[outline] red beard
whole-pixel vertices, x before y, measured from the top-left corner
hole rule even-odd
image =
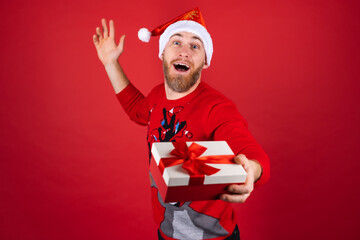
[[[189,71],[190,71],[187,75],[179,74],[175,73],[171,74],[170,71],[173,66],[173,63],[178,60],[175,60],[170,63],[167,62],[166,59],[163,59],[163,69],[165,77],[166,82],[170,89],[176,92],[180,93],[188,91],[198,80],[200,76],[202,69],[204,65],[199,66],[198,68],[194,69],[192,64],[188,63],[191,67]]]

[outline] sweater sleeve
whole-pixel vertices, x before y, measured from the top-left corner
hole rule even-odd
[[[130,118],[132,120],[138,124],[143,125],[147,125],[148,123],[148,115],[149,117],[148,110],[148,97],[144,97],[144,95],[136,88],[130,83],[129,82],[128,86],[116,95],[118,99],[124,110]]]
[[[270,176],[270,169],[269,158],[248,130],[247,123],[238,111],[234,103],[227,99],[215,105],[214,105],[210,111],[208,119],[208,127],[214,140],[225,140],[236,155],[243,154],[249,159],[258,161],[262,168],[262,174],[259,180],[255,183],[255,187],[266,182]]]

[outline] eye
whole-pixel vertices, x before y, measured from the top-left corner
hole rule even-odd
[[[192,45],[192,48],[195,49],[199,49],[199,46],[197,45]]]
[[[174,41],[173,44],[176,45],[180,45],[180,42],[178,41]]]

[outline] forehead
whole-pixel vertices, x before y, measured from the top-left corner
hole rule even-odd
[[[178,32],[180,33],[176,33],[171,36],[170,39],[175,38],[179,38],[188,40],[192,40],[199,41],[202,45],[202,41],[201,38],[196,35],[192,33],[186,32]]]

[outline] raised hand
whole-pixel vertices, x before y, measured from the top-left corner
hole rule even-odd
[[[109,64],[111,64],[118,60],[124,49],[124,43],[125,35],[122,35],[120,39],[118,46],[115,41],[115,32],[114,21],[112,20],[109,21],[109,32],[108,30],[105,19],[101,19],[102,28],[102,32],[99,26],[96,29],[96,34],[93,35],[93,41],[97,51],[98,56],[100,60],[104,65],[105,66]]]
[[[108,30],[105,19],[102,19],[102,33],[99,27],[96,28],[96,34],[93,35],[93,41],[97,51],[98,56],[100,60],[103,64],[107,73],[111,83],[116,93],[121,92],[129,83],[129,81],[121,67],[118,61],[119,56],[122,54],[124,47],[124,43],[125,35],[121,36],[118,46],[115,41],[115,29],[113,20],[109,20],[109,24],[110,32]]]

